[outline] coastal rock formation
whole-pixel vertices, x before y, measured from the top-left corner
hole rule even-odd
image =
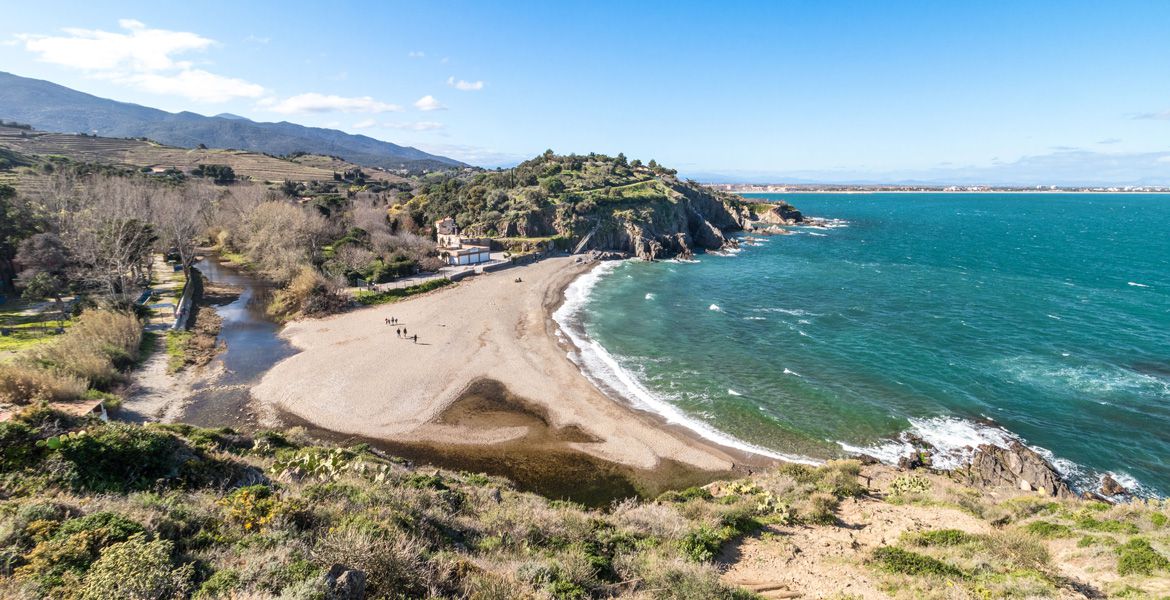
[[[1072,492],[1061,476],[1049,462],[1033,450],[1019,442],[1013,441],[1006,448],[988,444],[982,445],[975,449],[967,466],[959,471],[971,484],[986,487],[1012,486],[1027,491],[1040,491],[1050,496],[1067,497],[1072,496]]]
[[[1118,482],[1110,475],[1106,474],[1101,480],[1100,494],[1107,496],[1116,496],[1128,493],[1128,490]]]
[[[762,222],[777,225],[790,225],[803,222],[805,220],[803,214],[797,209],[791,205],[785,202],[779,202],[758,214],[757,219]]]
[[[582,239],[584,246],[577,251],[591,250],[616,251],[647,260],[675,257],[688,258],[697,252],[705,250],[717,250],[734,244],[726,237],[726,232],[741,230],[746,222],[737,198],[704,188],[674,181],[665,184],[663,197],[641,200],[636,207],[591,215],[591,228],[582,232],[581,219],[566,220],[557,224],[558,230],[563,236]]]

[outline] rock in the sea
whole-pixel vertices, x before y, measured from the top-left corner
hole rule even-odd
[[[1036,452],[1019,442],[1012,442],[1006,448],[987,444],[979,446],[973,453],[970,462],[963,471],[971,484],[987,487],[997,487],[1008,486],[1027,491],[1040,491],[1050,496],[1068,497],[1073,494],[1061,476],[1049,462]]]
[[[607,260],[622,260],[628,258],[628,255],[622,252],[594,250],[590,253],[591,259],[603,261]]]
[[[325,575],[326,600],[363,600],[366,595],[366,573],[356,569],[351,569],[340,564],[334,564]]]
[[[1100,494],[1107,496],[1116,496],[1128,493],[1128,490],[1118,482],[1110,475],[1106,474],[1101,480]]]

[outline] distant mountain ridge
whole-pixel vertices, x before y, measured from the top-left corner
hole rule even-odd
[[[190,112],[171,113],[153,108],[101,98],[53,83],[0,72],[0,118],[26,123],[40,130],[70,133],[95,133],[104,137],[145,137],[167,145],[192,148],[201,144],[213,148],[230,148],[283,155],[299,151],[340,157],[348,161],[366,166],[388,168],[434,168],[467,166],[457,160],[361,135],[355,135],[332,129],[309,127],[287,122],[258,122],[228,113],[210,117]]]

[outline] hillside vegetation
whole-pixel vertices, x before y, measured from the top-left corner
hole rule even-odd
[[[811,597],[973,598],[1151,597],[1166,593],[1170,510],[1165,503],[1115,506],[1018,494],[991,495],[953,486],[942,476],[885,474],[870,488],[855,461],[834,462],[819,468],[791,465],[747,479],[668,493],[655,500],[623,500],[601,511],[520,492],[503,479],[417,467],[361,446],[316,447],[295,431],[247,436],[225,429],[210,430],[181,425],[135,425],[79,419],[32,407],[10,422],[0,424],[0,596],[7,598],[609,598],[734,598],[791,597],[805,589]],[[790,568],[783,565],[802,555],[818,560]],[[838,547],[832,541],[843,536],[854,541]]]
[[[560,248],[613,250],[648,258],[688,254],[705,249],[718,249],[728,243],[723,232],[740,229],[750,214],[743,199],[677,178],[676,172],[651,161],[647,164],[618,155],[555,155],[551,150],[508,170],[432,174],[421,178],[412,200],[394,210],[410,215],[416,224],[451,216],[468,235],[523,241],[542,241]]]

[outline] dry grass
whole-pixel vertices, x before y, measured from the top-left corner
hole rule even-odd
[[[64,376],[77,378],[87,382],[93,388],[106,389],[119,378],[121,370],[131,366],[137,358],[139,346],[143,335],[141,322],[132,314],[114,311],[92,310],[83,314],[76,325],[54,343],[33,349],[23,361],[27,364],[41,366]]]
[[[16,365],[0,364],[0,406],[7,404],[21,406],[42,402],[65,402],[75,400],[85,394],[86,386],[82,379],[71,376],[63,376],[41,369],[24,365]]]

